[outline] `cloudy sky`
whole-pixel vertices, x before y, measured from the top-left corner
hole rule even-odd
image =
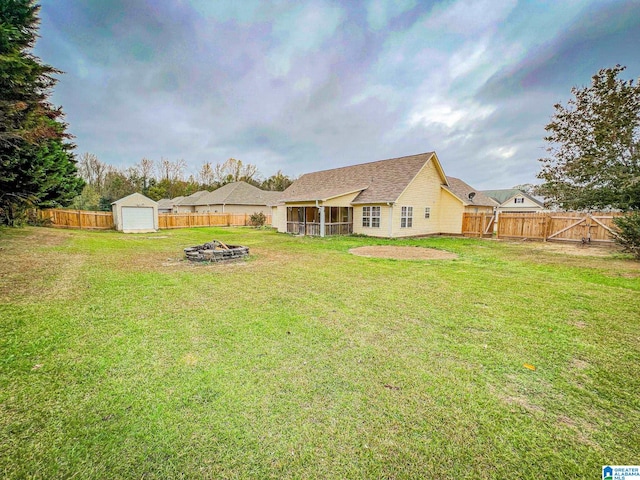
[[[125,168],[145,158],[185,159],[192,174],[206,161],[222,162],[231,157],[257,165],[264,178],[280,170],[289,175],[436,150],[447,174],[460,177],[477,188],[505,188],[534,181],[545,146],[543,137],[555,103],[569,100],[571,86],[586,86],[597,69],[626,64],[625,79],[640,77],[640,1],[390,0],[292,1],[229,0],[42,0],[40,39],[34,52],[44,61],[64,71],[53,94],[53,102],[62,106],[79,154],[90,151],[109,164]]]

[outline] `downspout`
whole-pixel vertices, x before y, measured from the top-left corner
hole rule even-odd
[[[316,200],[316,208],[318,208],[320,215],[320,235],[321,237],[325,237],[325,211],[324,207],[321,208],[319,204],[319,200]]]
[[[387,206],[389,207],[389,238],[393,238],[393,203],[391,202],[387,202]]]

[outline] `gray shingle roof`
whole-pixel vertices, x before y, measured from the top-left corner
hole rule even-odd
[[[471,205],[496,207],[499,204],[491,198],[482,193],[482,192],[475,189],[460,179],[453,177],[447,176],[449,186],[445,188],[452,193],[466,204]],[[473,192],[475,194],[472,199],[469,198],[469,194]]]
[[[172,199],[162,199],[157,202],[158,204],[158,208],[167,209],[167,208],[171,208],[183,199],[184,199],[184,196],[179,196]]]
[[[195,197],[189,196],[179,203],[184,206],[233,204],[238,205],[265,205],[275,203],[282,192],[276,192],[264,191],[254,186],[242,181],[227,184],[211,192],[206,191],[202,194]]]
[[[320,201],[355,192],[360,192],[353,201],[354,204],[395,202],[411,181],[431,158],[436,158],[433,151],[421,154],[384,160],[310,173],[303,175],[281,194],[280,201],[287,202]]]
[[[481,192],[489,197],[493,199],[500,204],[502,204],[511,198],[515,196],[520,194],[542,207],[544,206],[543,201],[532,196],[521,190],[517,189],[499,189],[495,190],[485,190]]]
[[[196,205],[196,203],[191,203],[195,201],[200,197],[206,194],[210,193],[210,192],[206,190],[202,190],[194,193],[188,196],[184,197],[179,201],[174,204],[177,205]]]

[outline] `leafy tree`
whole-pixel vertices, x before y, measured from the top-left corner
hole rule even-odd
[[[214,169],[211,162],[204,162],[198,170],[197,177],[200,184],[204,188],[209,188],[214,186],[215,182],[215,174]]]
[[[136,191],[136,187],[125,173],[114,168],[111,168],[105,175],[103,187],[100,194],[100,210],[109,211],[111,210],[111,203],[117,200],[133,193]]]
[[[94,186],[88,184],[84,186],[81,194],[73,199],[71,206],[72,208],[82,210],[89,210],[94,211],[100,209],[100,202],[101,198],[98,192]]]
[[[153,175],[153,171],[155,167],[153,160],[145,158],[144,157],[136,167],[137,171],[138,171],[143,183],[143,188],[141,193],[146,194],[148,189],[151,185],[154,180]]]
[[[624,210],[640,208],[640,85],[617,77],[626,68],[619,65],[612,68],[603,69],[593,76],[591,86],[582,88],[572,88],[573,97],[566,106],[555,104],[555,113],[550,123],[546,126],[549,157],[541,159],[542,168],[537,177],[545,181],[537,191],[548,198],[551,203],[569,209],[615,208]]]
[[[67,126],[62,120],[62,110],[51,105],[47,100],[56,81],[53,77],[58,71],[31,54],[37,35],[39,6],[32,0],[2,0],[0,4],[0,223],[15,225],[23,219],[26,208],[32,206],[56,206],[68,204],[82,190],[83,182],[78,176],[72,151],[74,147],[65,131]]]
[[[281,170],[278,170],[276,174],[275,174],[263,181],[260,186],[263,190],[276,191],[283,191],[287,188],[293,183],[294,179],[291,178],[283,174]]]
[[[514,189],[520,190],[521,191],[530,195],[536,195],[538,186],[530,183],[527,183],[523,184],[519,184],[512,187]]]
[[[95,188],[98,193],[101,193],[104,186],[105,177],[106,173],[112,170],[114,168],[99,160],[99,158],[94,154],[86,152],[79,157],[78,166],[78,173],[85,182]]]
[[[229,183],[241,181],[257,186],[260,186],[259,173],[256,165],[247,163],[247,165],[240,160],[230,158],[222,164],[217,163],[213,170],[213,175],[218,187]]]

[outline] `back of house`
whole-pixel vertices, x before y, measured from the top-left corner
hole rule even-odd
[[[486,211],[491,213],[496,205],[492,200],[474,190],[461,180],[446,176],[435,151],[419,154],[304,174],[281,194],[274,219],[274,224],[280,232],[317,236],[351,234],[364,234],[370,236],[391,238],[440,234],[462,234],[462,215],[467,211]]]

